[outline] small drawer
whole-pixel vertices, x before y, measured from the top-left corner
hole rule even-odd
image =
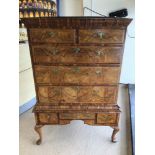
[[[94,29],[88,30],[82,29],[84,30],[79,30],[79,42],[82,43],[123,43],[124,41],[124,36],[125,32],[124,30],[116,29],[98,29],[92,30]]]
[[[76,118],[76,120],[81,119],[95,119],[95,114],[91,113],[61,113],[60,115],[60,119],[71,119],[75,120]]]
[[[63,125],[70,124],[70,121],[71,123],[72,119],[60,119],[59,122],[59,124]],[[83,119],[84,123],[84,124],[93,125],[95,124],[95,119],[90,120],[92,119]]]
[[[97,114],[97,123],[101,124],[99,123],[104,124],[113,124],[117,123],[117,113],[109,113],[111,114],[105,113],[100,113],[102,114]]]
[[[40,123],[49,124],[57,124],[58,122],[58,118],[56,113],[40,113],[39,112],[38,117]]]
[[[75,41],[75,30],[71,30],[65,29],[64,30],[60,29],[47,29],[33,28],[31,29],[30,30],[30,39],[32,43],[35,42],[39,42],[54,43],[74,43]]]

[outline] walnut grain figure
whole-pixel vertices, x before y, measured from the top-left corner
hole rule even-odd
[[[109,126],[114,129],[112,134],[111,141],[116,143],[116,135],[119,130],[118,126],[120,114],[120,109],[117,104],[118,88],[125,40],[126,30],[132,19],[124,18],[87,17],[53,17],[49,18],[43,17],[45,18],[26,18],[22,20],[27,28],[33,72],[34,77],[37,102],[33,110],[36,121],[35,131],[39,134],[39,138],[36,143],[37,145],[41,144],[42,140],[41,128],[45,125],[52,125],[59,124],[63,125],[68,124],[73,120],[81,120],[86,124],[90,125]]]

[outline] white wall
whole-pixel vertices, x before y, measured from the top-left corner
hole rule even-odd
[[[92,9],[92,0],[83,0],[83,7],[87,7],[91,9]],[[84,9],[84,16],[92,16],[92,12],[90,10],[86,9]]]
[[[24,104],[29,101],[36,96],[35,92],[33,76],[32,69],[31,61],[30,56],[29,46],[28,43],[20,44],[19,47],[19,106],[23,105]]]
[[[86,0],[82,1],[84,2],[83,6],[86,7],[88,7],[95,11],[105,15],[108,16],[109,12],[116,11],[120,9],[127,8],[128,10],[128,16],[126,17],[133,18],[133,20],[131,24],[129,25],[128,30],[128,34],[131,36],[135,36],[134,20],[135,16],[135,1],[133,0]],[[134,65],[135,67],[134,56],[134,45],[135,47],[134,40],[135,42],[134,38],[129,38],[127,35],[126,40],[124,54],[121,74],[120,83],[135,83],[135,72]],[[89,15],[96,16],[100,16],[98,15],[89,11],[85,11],[84,14],[86,16],[91,16]]]
[[[83,16],[83,0],[60,0],[59,4],[60,16]]]

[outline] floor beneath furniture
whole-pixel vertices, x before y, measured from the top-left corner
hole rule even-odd
[[[45,126],[42,128],[43,134],[43,142],[39,147],[35,143],[38,137],[37,133],[33,129],[35,124],[34,117],[31,110],[21,115],[19,119],[20,124],[19,127],[20,137],[19,150],[20,148],[19,154],[22,155],[132,155],[131,142],[130,127],[129,104],[128,89],[125,85],[120,85],[119,91],[118,104],[121,108],[122,114],[121,112],[120,125],[120,131],[117,135],[118,143],[111,143],[110,139],[112,132],[112,128],[108,127],[100,126],[94,126],[84,125],[82,121],[72,121],[71,124],[58,126],[58,125],[49,126]]]

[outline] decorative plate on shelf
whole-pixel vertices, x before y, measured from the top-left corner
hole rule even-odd
[[[21,18],[25,18],[32,17],[30,18],[37,17],[44,17],[57,16],[56,1],[57,0],[19,0],[19,17]]]

